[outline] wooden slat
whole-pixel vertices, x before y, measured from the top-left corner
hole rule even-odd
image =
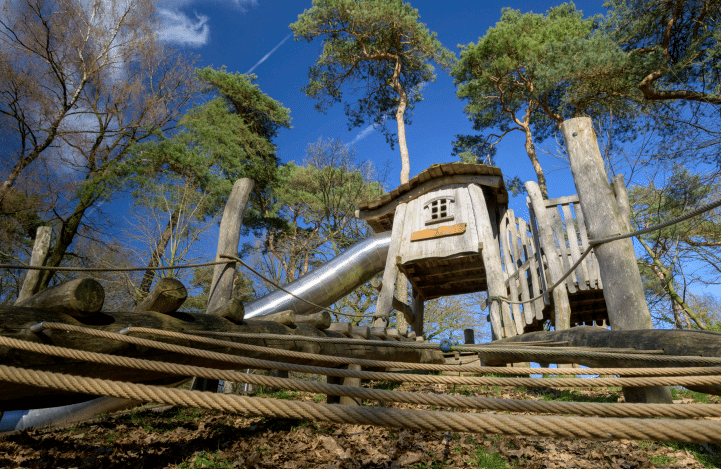
[[[568,243],[574,265],[580,258],[580,253],[577,234],[570,206],[564,203],[561,207],[564,217]],[[581,290],[587,290],[586,276],[582,265],[579,265],[579,267],[575,269],[575,273],[577,280],[577,287]]]
[[[537,253],[538,247],[533,245],[533,238],[528,236],[528,226],[522,219],[520,226],[520,230],[521,240],[524,247],[526,259],[530,264],[528,270],[531,281],[531,297],[537,297],[541,292],[541,279],[539,273],[539,267]],[[533,311],[536,319],[542,319],[542,310],[544,306],[544,302],[542,298],[537,300],[533,304]]]
[[[562,222],[557,208],[554,207],[547,210],[551,223],[551,226],[555,236],[558,247],[558,252],[557,254],[560,258],[562,269],[562,273],[564,273],[569,269],[572,264],[569,262],[570,253],[566,241]],[[566,283],[569,293],[574,293],[577,291],[575,283],[575,279],[573,273],[567,277],[565,284]]]
[[[578,203],[579,201],[578,195],[573,195],[551,199],[548,199],[544,201],[546,207],[551,207],[564,204],[574,203]]]
[[[502,261],[505,266],[505,280],[508,280],[510,275],[516,270],[513,261],[509,241],[511,219],[515,218],[512,211],[509,208],[503,216],[499,227],[499,231],[503,252],[503,257]],[[524,321],[521,320],[521,313],[519,304],[510,304],[511,310],[517,334],[522,334],[524,327]],[[517,285],[516,281],[507,281],[507,286],[510,291],[510,299],[515,302],[519,300]]]
[[[526,251],[524,242],[526,226],[525,221],[519,218],[517,219],[513,220],[519,223],[519,230],[516,229],[516,223],[512,223],[513,249],[517,261],[517,264],[526,265],[529,259]],[[527,266],[518,277],[520,285],[521,297],[522,301],[527,301],[531,299],[528,282],[529,270]],[[534,319],[534,305],[529,302],[523,304],[523,308],[526,325],[531,324]],[[522,243],[522,249],[519,249],[518,242]],[[524,260],[522,253],[527,255]],[[523,236],[519,235],[519,231],[523,233]],[[516,268],[520,270],[520,266]]]
[[[600,288],[599,282],[600,274],[597,261],[593,252],[591,252],[584,262],[587,268],[589,284],[590,289],[596,289]],[[585,251],[588,247],[588,237],[583,212],[577,203],[574,207],[581,240],[581,248]]]

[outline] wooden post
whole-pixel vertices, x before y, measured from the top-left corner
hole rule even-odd
[[[389,323],[389,317],[392,307],[396,279],[398,270],[396,264],[396,258],[399,254],[402,241],[402,234],[407,204],[400,204],[396,207],[394,216],[391,239],[384,271],[383,276],[382,287],[378,297],[372,326],[386,328]]]
[[[600,152],[591,119],[586,117],[568,119],[562,124],[561,129],[569,157],[575,184],[583,212],[588,234],[590,239],[598,239],[628,232],[628,227],[607,177],[602,156]],[[609,319],[612,330],[624,331],[629,330],[652,329],[652,322],[648,308],[631,238],[595,246],[594,250],[598,262]],[[667,388],[658,387],[654,388],[624,388],[625,399],[630,402],[671,402],[670,392]]]
[[[474,330],[469,328],[464,330],[464,340],[465,344],[475,344],[474,334]]]
[[[411,329],[417,337],[423,337],[424,321],[424,300],[420,294],[414,287],[412,290],[412,310],[414,318],[414,321],[411,325]]]
[[[339,404],[344,405],[359,406],[361,404],[358,399],[352,397],[346,396],[340,396]],[[347,377],[342,379],[342,385],[347,386],[360,387],[361,383],[361,378],[356,378]],[[348,370],[361,371],[361,366],[354,364],[350,364],[346,366]]]
[[[530,198],[535,218],[536,218],[540,235],[541,247],[545,255],[551,279],[551,284],[556,283],[564,273],[562,264],[557,254],[557,248],[552,228],[552,223],[548,215],[538,184],[532,181],[527,181],[525,186]],[[570,304],[568,299],[568,295],[565,283],[561,283],[553,292],[553,296],[555,308],[555,315],[554,328],[558,331],[570,328]]]
[[[51,239],[52,228],[48,226],[42,226],[37,228],[35,240],[31,256],[30,266],[42,266],[46,259]],[[39,288],[40,270],[28,270],[15,305],[29,298],[38,292]]]
[[[133,311],[154,311],[166,314],[172,313],[177,311],[187,298],[187,290],[179,280],[172,278],[166,277],[158,280],[153,288],[141,302],[137,304]]]
[[[486,276],[489,297],[508,297],[501,263],[499,240],[494,235],[493,225],[497,225],[495,216],[491,219],[484,195],[480,186],[473,184],[468,186],[477,227],[479,242],[483,243],[482,255]],[[498,301],[489,301],[492,336],[493,340],[516,335],[516,329],[507,303]]]
[[[254,181],[247,178],[236,180],[224,209],[220,225],[216,260],[222,260],[220,256],[224,254],[237,256],[243,217],[250,193],[254,186]],[[226,311],[222,308],[231,300],[236,266],[235,262],[215,266],[206,311],[209,315],[217,311]],[[218,388],[218,380],[212,380],[196,378],[191,389],[208,390],[216,392]]]
[[[255,185],[252,179],[244,178],[236,181],[226,204],[221,221],[216,260],[223,260],[220,256],[224,254],[237,256],[243,217],[250,193]],[[235,263],[215,265],[206,312],[212,315],[214,310],[218,309],[230,299],[232,295],[234,277],[236,269]]]

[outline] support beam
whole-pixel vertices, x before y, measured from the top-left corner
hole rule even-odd
[[[502,268],[498,238],[494,236],[492,224],[496,224],[495,215],[491,218],[481,186],[470,184],[469,191],[477,227],[479,242],[483,244],[482,254],[488,288],[489,297],[508,297]],[[493,340],[516,335],[516,329],[507,303],[498,301],[490,301],[490,314]]]
[[[396,208],[393,222],[391,243],[390,244],[383,276],[382,288],[378,297],[372,327],[386,328],[389,323],[389,317],[392,307],[394,295],[395,285],[398,269],[396,265],[396,258],[399,254],[402,241],[402,234],[407,204],[399,204]]]
[[[83,318],[98,314],[102,308],[104,301],[104,289],[99,282],[91,278],[80,278],[48,288],[39,293],[16,304],[15,306],[31,308],[47,309],[67,314],[74,317]]]
[[[155,285],[145,298],[141,302],[137,304],[133,311],[137,312],[144,311],[154,311],[165,314],[174,313],[180,308],[187,298],[187,290],[179,280],[165,277],[158,280]]]

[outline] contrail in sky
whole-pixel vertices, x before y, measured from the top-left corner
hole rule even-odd
[[[293,35],[293,33],[289,33],[284,39],[271,50],[246,72],[246,74],[250,74],[256,68],[265,61],[281,46]]]

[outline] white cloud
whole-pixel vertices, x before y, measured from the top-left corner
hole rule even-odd
[[[194,47],[199,47],[208,43],[210,35],[210,29],[208,23],[208,17],[195,13],[195,21],[184,13],[177,10],[170,10],[159,8],[158,13],[161,23],[161,28],[159,32],[159,36],[161,40],[171,43]]]
[[[290,33],[285,37],[272,49],[245,73],[249,74],[253,72],[253,70],[265,61],[281,46],[291,37],[293,33]]]
[[[209,17],[194,11],[192,16],[181,10],[194,5],[203,6],[208,4],[209,0],[160,0],[157,9],[160,20],[159,36],[163,41],[184,46],[199,47],[206,45],[210,38],[210,32]],[[246,12],[249,8],[257,6],[257,0],[211,0],[215,3],[235,9],[242,13]]]

